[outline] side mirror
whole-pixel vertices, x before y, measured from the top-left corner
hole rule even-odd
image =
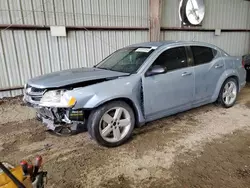
[[[167,72],[167,69],[159,65],[156,65],[154,66],[146,72],[145,76],[148,77],[146,76],[151,76],[159,74],[162,74]]]

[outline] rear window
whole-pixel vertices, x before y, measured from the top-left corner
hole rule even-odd
[[[214,50],[208,47],[200,46],[191,46],[192,54],[193,52],[194,63],[195,65],[199,65],[203,64],[208,63],[213,59],[217,52]]]

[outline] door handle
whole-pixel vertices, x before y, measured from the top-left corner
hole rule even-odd
[[[183,71],[182,76],[188,76],[193,74],[190,72],[184,72]]]
[[[216,70],[217,68],[221,68],[225,65],[223,64],[218,64],[220,65],[215,65]]]

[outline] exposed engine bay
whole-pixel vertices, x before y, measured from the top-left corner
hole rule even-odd
[[[72,134],[86,130],[85,121],[84,110],[82,109],[77,110],[58,108],[48,108],[45,107],[37,109],[37,119],[44,123],[47,127],[48,129],[53,130],[56,134],[61,135],[67,135]]]

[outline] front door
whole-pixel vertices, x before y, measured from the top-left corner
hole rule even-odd
[[[160,54],[151,66],[148,71],[156,65],[161,66],[166,68],[166,73],[149,76],[145,76],[143,79],[143,91],[144,111],[147,121],[153,120],[158,118],[191,108],[194,92],[194,71],[193,67],[188,67],[187,58],[185,47],[176,47],[167,50]]]

